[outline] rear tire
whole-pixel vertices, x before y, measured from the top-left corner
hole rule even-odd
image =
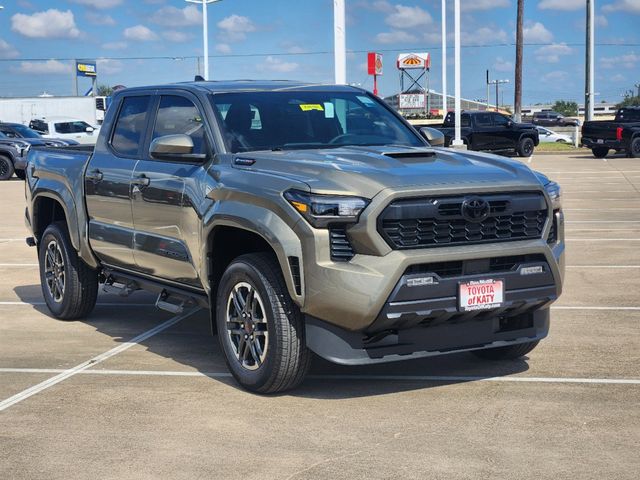
[[[538,345],[539,341],[533,341],[535,342],[530,342],[500,347],[472,351],[473,354],[481,358],[491,360],[511,360],[519,358],[530,352]]]
[[[0,181],[2,181],[10,179],[14,173],[14,167],[12,161],[7,157],[3,155],[0,155]]]
[[[216,322],[220,345],[230,372],[241,386],[250,391],[264,394],[282,392],[296,387],[302,382],[310,366],[311,354],[305,344],[305,326],[303,316],[289,296],[280,268],[273,256],[265,253],[254,253],[240,256],[231,263],[222,276],[217,293]]]
[[[640,137],[635,137],[637,138],[632,139],[629,150],[629,156],[633,158],[640,158]]]
[[[62,320],[73,320],[85,317],[92,311],[96,304],[98,288],[98,272],[90,267],[79,258],[70,240],[66,224],[62,222],[57,222],[48,226],[43,235],[39,245],[39,252],[40,276],[43,295],[48,308],[55,317]]]
[[[605,147],[595,147],[591,150],[595,158],[605,158],[609,152],[609,148]]]
[[[534,151],[535,145],[533,139],[529,138],[524,138],[520,140],[516,149],[517,154],[521,157],[528,157],[532,156]]]

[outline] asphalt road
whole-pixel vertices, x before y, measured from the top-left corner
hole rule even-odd
[[[36,252],[25,245],[23,184],[19,180],[0,183],[2,220],[0,224],[0,479],[282,479],[638,479],[640,470],[640,161],[621,157],[597,160],[586,154],[535,156],[530,165],[562,183],[567,221],[567,273],[565,293],[553,310],[551,335],[524,360],[499,363],[479,360],[467,353],[365,368],[340,367],[316,360],[310,378],[297,391],[277,396],[256,396],[239,389],[229,377],[215,339],[208,335],[207,313],[199,311],[180,319],[154,309],[152,297],[141,292],[125,299],[102,294],[95,312],[85,321],[61,322],[48,316],[39,288]]]

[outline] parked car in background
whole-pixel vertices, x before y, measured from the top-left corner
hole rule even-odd
[[[74,140],[81,144],[95,144],[98,137],[99,128],[91,125],[83,121],[67,117],[49,117],[40,119],[33,119],[28,126],[46,138],[57,138]]]
[[[25,170],[27,163],[27,155],[31,145],[27,142],[19,140],[8,139],[0,133],[0,181],[9,180],[14,174],[21,179],[25,179]]]
[[[592,150],[593,154],[596,158],[604,158],[612,149],[618,152],[626,152],[627,156],[636,158],[640,158],[640,107],[626,107],[618,110],[614,121],[590,121],[585,123],[582,129],[582,145]]]
[[[24,125],[17,123],[0,123],[0,134],[3,134],[7,138],[14,138],[21,139],[33,144],[34,143],[39,144],[33,140],[44,142],[45,145],[50,146],[67,146],[78,145],[79,142],[71,139],[45,138],[38,132]]]
[[[513,122],[510,118],[497,112],[479,111],[463,111],[461,115],[461,137],[469,150],[486,151],[515,151],[520,157],[528,157],[532,155],[539,142],[539,135],[534,125],[530,124]],[[445,135],[445,146],[450,146],[455,134],[455,112],[449,112],[446,117],[442,126],[434,126]]]
[[[539,138],[541,143],[573,143],[572,137],[568,135],[555,132],[546,128],[538,126],[537,129],[539,133]]]
[[[580,120],[576,118],[566,117],[559,112],[551,111],[543,111],[534,113],[533,118],[533,124],[537,125],[556,126],[580,126]]]

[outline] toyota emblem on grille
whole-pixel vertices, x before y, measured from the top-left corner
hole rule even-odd
[[[488,201],[479,197],[471,197],[464,200],[461,207],[461,214],[466,221],[475,222],[481,222],[489,216],[490,212],[490,205]]]

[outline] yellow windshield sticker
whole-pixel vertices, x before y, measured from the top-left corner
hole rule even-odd
[[[300,104],[300,109],[303,111],[324,111],[323,105],[319,104]]]

